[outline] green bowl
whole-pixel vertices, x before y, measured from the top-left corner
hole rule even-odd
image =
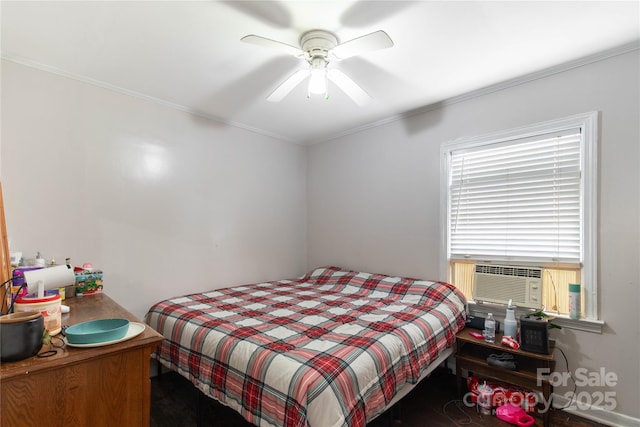
[[[65,334],[69,344],[95,344],[117,340],[124,337],[128,330],[130,321],[128,319],[120,318],[112,318],[108,319],[102,319],[84,322],[73,325],[67,328]]]

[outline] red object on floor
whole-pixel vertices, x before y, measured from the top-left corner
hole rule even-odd
[[[493,390],[491,399],[492,407],[500,407],[509,404],[512,406],[521,407],[528,412],[533,412],[538,401],[537,395],[531,391],[520,389],[516,387],[496,382],[481,380],[474,376],[467,377],[467,386],[471,393],[471,401],[476,403],[480,392],[478,386],[486,383]]]
[[[496,409],[496,416],[502,420],[521,427],[529,427],[533,425],[535,421],[533,417],[525,412],[521,407],[510,404],[505,405],[501,406]]]

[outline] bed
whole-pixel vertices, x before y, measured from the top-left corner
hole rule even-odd
[[[233,409],[255,426],[316,427],[364,426],[391,406],[451,353],[456,333],[465,326],[465,300],[463,295],[451,284],[346,270],[336,267],[322,267],[314,270],[300,278],[240,286],[181,296],[155,303],[145,316],[145,322],[165,337],[154,356],[160,364],[190,380],[202,393]]]

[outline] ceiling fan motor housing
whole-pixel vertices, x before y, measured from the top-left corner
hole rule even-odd
[[[319,57],[324,59],[326,62],[330,50],[336,47],[338,43],[337,37],[328,31],[320,30],[312,30],[302,34],[300,38],[300,46],[307,56],[306,60],[310,62],[315,58]]]

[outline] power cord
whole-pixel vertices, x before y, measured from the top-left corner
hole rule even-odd
[[[7,287],[8,282],[4,282],[2,285],[3,289],[2,298],[0,301],[0,307],[4,306],[4,302],[6,298],[8,286]],[[0,315],[6,314],[1,311],[1,309],[0,310]]]
[[[64,340],[61,338],[56,336],[52,336],[51,339],[50,346],[51,348],[47,350],[38,353],[36,356],[40,358],[44,358],[53,356],[57,354],[58,353],[58,349],[64,349],[66,345]],[[59,340],[58,344],[55,343],[54,340]]]
[[[15,295],[12,294],[11,299],[11,304],[9,308],[8,309],[7,314],[12,313],[13,313],[15,303],[22,291],[26,286],[26,283],[23,283],[19,288]]]
[[[571,398],[568,403],[564,406],[560,408],[555,408],[561,410],[562,410],[567,408],[571,406],[576,395],[577,385],[575,379],[572,374],[569,368],[569,365],[568,360],[564,352],[561,348],[557,347],[554,348],[556,348],[560,351],[564,359],[567,371],[569,376],[574,384],[574,387]]]
[[[3,306],[2,302],[7,298],[7,294],[9,291],[11,302],[7,309],[7,313],[2,313],[0,309],[0,315],[12,313],[14,308],[15,301],[20,293],[25,287],[27,283],[23,283],[19,288],[15,295],[15,297],[11,292],[11,287],[10,282],[16,279],[25,277],[22,275],[17,275],[19,276],[14,276],[10,278],[1,284],[0,285],[3,289],[2,300],[0,301],[0,306]]]
[[[544,269],[544,271],[548,276],[551,281],[552,286],[553,288],[554,300],[554,304],[552,308],[552,310],[556,312],[557,313],[559,313],[559,311],[557,299],[558,299],[557,294],[558,294],[557,289],[555,283],[553,279],[553,275],[547,270],[549,269]]]
[[[12,282],[14,278],[12,277],[11,277],[0,285],[3,289],[2,301],[6,301],[5,300],[7,296],[7,293],[11,288],[10,282]],[[0,315],[1,315],[6,313],[2,313],[0,309]],[[2,306],[1,302],[0,305],[1,306]]]
[[[443,405],[442,409],[442,413],[452,422],[454,426],[460,426],[477,425],[482,426],[482,424],[476,423],[470,415],[466,413],[464,409],[461,405],[465,405],[464,404],[463,400],[458,399],[454,399],[447,402]],[[464,416],[464,421],[459,421],[455,419],[449,414],[447,412],[447,408],[450,404],[454,404],[462,416]]]

